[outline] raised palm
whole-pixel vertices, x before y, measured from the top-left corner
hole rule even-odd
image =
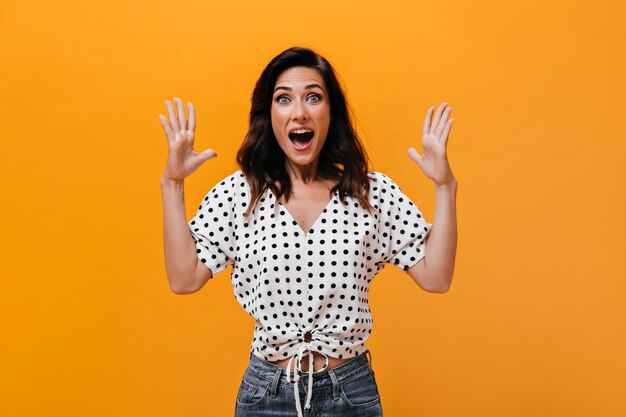
[[[434,107],[429,107],[424,121],[422,142],[423,154],[421,157],[414,148],[410,148],[407,153],[410,158],[417,163],[427,177],[439,185],[448,184],[455,180],[448,162],[446,148],[448,138],[453,119],[447,119],[452,109],[444,102],[438,108],[434,118],[431,123]]]
[[[195,118],[195,112],[192,102],[188,103],[189,120],[186,120],[184,107],[182,101],[175,96],[174,101],[176,105],[176,110],[170,101],[165,101],[169,116],[169,121],[164,115],[159,115],[167,139],[169,151],[166,166],[163,175],[166,180],[182,181],[186,177],[194,172],[207,160],[217,156],[216,152],[212,149],[208,149],[199,154],[194,150]]]

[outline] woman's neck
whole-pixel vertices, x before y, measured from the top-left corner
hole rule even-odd
[[[287,160],[285,166],[287,172],[290,178],[292,184],[295,183],[303,183],[307,184],[318,180],[318,164],[316,160],[310,164],[306,165],[298,165],[294,164]]]

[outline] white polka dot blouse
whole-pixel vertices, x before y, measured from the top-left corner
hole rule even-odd
[[[251,349],[253,355],[270,362],[317,351],[326,357],[345,358],[356,356],[366,351],[365,342],[371,332],[373,322],[368,302],[370,282],[388,262],[406,271],[425,255],[425,239],[432,227],[423,217],[419,209],[390,178],[379,172],[369,172],[370,184],[369,201],[374,210],[370,213],[353,198],[348,197],[344,206],[336,192],[307,233],[303,231],[270,190],[266,191],[248,219],[243,215],[250,203],[250,191],[244,173],[237,171],[220,182],[208,192],[189,224],[197,249],[198,258],[211,270],[213,277],[228,266],[232,266],[231,280],[235,297],[240,304],[256,321]],[[309,332],[311,341],[304,341]]]

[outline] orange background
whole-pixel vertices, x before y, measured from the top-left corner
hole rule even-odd
[[[0,416],[231,416],[252,339],[253,321],[235,301],[226,271],[194,295],[180,296],[170,292],[163,267],[159,178],[166,158],[166,143],[157,115],[165,112],[164,100],[177,96],[194,103],[198,111],[197,147],[213,147],[220,153],[185,183],[189,216],[212,185],[236,169],[234,156],[246,129],[250,93],[263,67],[274,55],[293,45],[310,46],[329,58],[343,80],[374,167],[396,180],[432,222],[434,211],[434,188],[404,152],[413,145],[421,152],[421,127],[426,108],[446,100],[454,109],[448,156],[458,181],[459,250],[452,289],[444,295],[422,292],[407,275],[389,265],[374,281],[370,300],[376,324],[369,342],[386,416],[626,416],[626,329],[625,182],[626,12],[623,1],[420,1],[350,2],[319,0],[314,2],[112,1],[12,1],[0,4],[1,173],[2,287],[0,294]]]

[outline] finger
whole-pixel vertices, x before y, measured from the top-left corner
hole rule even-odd
[[[423,134],[424,136],[428,134],[430,130],[430,123],[434,109],[434,106],[431,106],[428,110],[424,120],[423,129]]]
[[[192,131],[193,133],[195,130],[195,110],[192,103],[188,101],[188,109],[189,117],[188,126],[188,130]]]
[[[434,133],[434,131],[438,125],[441,118],[441,115],[443,111],[447,105],[447,103],[443,102],[439,107],[436,112],[435,117],[430,129],[429,133]]]
[[[452,109],[451,107],[448,107],[444,112],[437,127],[436,132],[436,136],[440,141],[441,137],[441,134],[448,120],[449,115]]]
[[[172,130],[176,131],[180,130],[176,114],[174,110],[173,104],[168,100],[166,100],[165,103],[168,110],[169,119]]]
[[[159,118],[161,122],[163,128],[167,139],[169,144],[175,140],[175,138],[174,133],[171,128],[171,127],[168,122],[166,117],[160,114],[159,113]]]
[[[422,165],[423,162],[422,158],[417,152],[414,148],[410,148],[407,152],[408,157],[411,159],[417,164],[422,171],[424,171],[424,167]]]
[[[449,132],[450,132],[453,120],[454,119],[450,119],[446,124],[444,130],[442,134],[442,144],[444,148],[445,149],[447,145],[447,141],[449,136]]]
[[[409,157],[411,159],[419,165],[421,162],[421,157],[418,153],[414,148],[410,148],[407,152],[407,154]]]
[[[217,156],[217,154],[215,150],[211,149],[207,149],[200,154],[199,155],[203,163],[208,160]]]
[[[194,132],[192,131],[186,131],[185,134],[185,136],[190,146],[193,148],[194,144]]]
[[[179,128],[181,130],[186,130],[187,128],[185,113],[183,104],[180,98],[175,97],[174,100],[176,104],[178,112],[178,116]]]

